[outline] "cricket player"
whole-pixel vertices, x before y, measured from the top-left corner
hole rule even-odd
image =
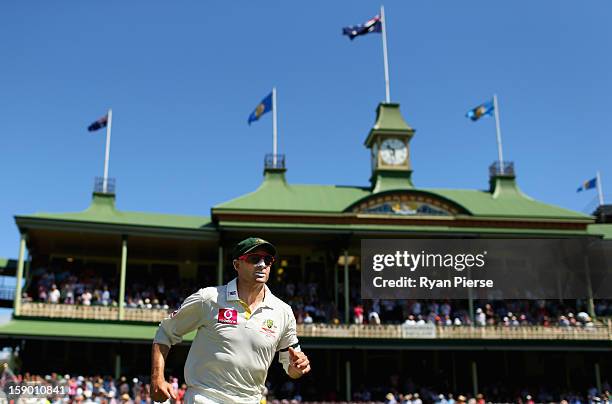
[[[266,285],[269,278],[271,267],[277,254],[276,249],[272,244],[260,238],[251,237],[239,242],[232,251],[232,262],[238,276],[226,285],[201,289],[186,299],[178,310],[162,321],[154,339],[152,350],[151,389],[153,401],[164,401],[171,397],[176,398],[171,385],[164,378],[165,361],[171,346],[182,341],[183,336],[193,330],[197,330],[184,367],[184,375],[188,389],[185,395],[185,403],[257,403],[261,400],[268,369],[278,351],[279,359],[289,377],[296,379],[311,371],[308,358],[300,349],[296,333],[296,321],[290,306],[274,296]]]

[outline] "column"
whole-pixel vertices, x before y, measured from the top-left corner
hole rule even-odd
[[[345,249],[344,252],[344,304],[345,308],[344,312],[345,316],[345,324],[350,324],[349,309],[350,311],[349,300],[350,296],[349,277],[348,249]]]
[[[116,353],[115,356],[115,369],[114,374],[115,380],[119,380],[119,379],[121,375],[121,357],[119,353]]]
[[[24,266],[24,258],[26,246],[27,233],[20,233],[20,243],[18,257],[18,262],[16,278],[16,284],[14,300],[14,315],[19,317],[21,309],[21,303],[22,285]]]
[[[340,394],[341,389],[341,385],[340,364],[340,351],[336,351],[335,354],[336,359],[335,364],[336,372],[335,370],[336,380],[336,391]]]
[[[451,352],[452,364],[452,389],[455,393],[457,390],[457,386],[456,369],[455,352]]]
[[[224,261],[223,246],[219,244],[218,251],[218,256],[217,277],[217,285],[220,285],[219,286],[223,284],[223,259]]]
[[[472,361],[471,364],[472,377],[473,391],[473,395],[475,398],[478,393],[478,385],[477,366],[476,361]]]
[[[28,252],[27,255],[24,260],[24,268],[23,279],[27,279],[26,280],[30,278],[31,264],[31,259],[32,259],[31,255],[28,250]]]
[[[602,394],[602,383],[600,369],[600,365],[597,361],[594,365],[595,369],[595,379],[596,385],[598,392],[598,394]]]
[[[339,306],[338,291],[339,286],[338,273],[338,262],[336,262],[332,265],[334,265],[334,300],[335,308],[337,311]]]
[[[472,295],[472,291],[470,288],[469,292],[468,303],[469,317],[471,321],[471,326],[474,327],[475,325],[475,320],[474,301]]]
[[[591,318],[595,319],[594,301],[593,297],[591,280],[589,266],[588,258],[588,254],[586,254],[584,259],[585,263],[585,269],[587,288],[587,292],[588,296],[587,301],[588,308],[587,309],[588,313]]]
[[[352,391],[351,382],[351,366],[350,361],[346,361],[345,363],[346,379],[346,398],[345,398],[347,402],[351,402],[352,394],[351,389]]]
[[[124,320],[125,315],[124,311],[125,301],[125,281],[126,277],[127,255],[127,236],[123,236],[122,239],[121,257],[120,278],[119,301],[119,320]]]
[[[504,377],[509,378],[510,376],[509,367],[508,356],[508,352],[506,351],[505,350],[503,354],[504,370]]]

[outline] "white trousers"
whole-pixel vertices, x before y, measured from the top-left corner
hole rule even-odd
[[[205,396],[188,388],[184,396],[184,403],[187,404],[222,404],[218,401],[216,401]]]

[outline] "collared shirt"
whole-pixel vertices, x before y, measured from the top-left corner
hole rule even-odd
[[[201,289],[186,299],[178,310],[162,321],[153,342],[170,346],[181,342],[184,335],[197,329],[197,334],[192,343],[185,365],[185,380],[190,389],[213,400],[221,402],[255,403],[260,401],[268,369],[272,362],[276,352],[280,351],[279,360],[287,372],[289,361],[288,348],[293,347],[299,350],[296,328],[296,322],[291,307],[273,295],[265,284],[265,293],[263,301],[252,311],[238,296],[237,278],[226,285]]]

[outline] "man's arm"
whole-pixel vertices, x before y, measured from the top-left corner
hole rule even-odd
[[[296,379],[300,378],[311,370],[310,365],[309,359],[304,353],[300,351],[296,351],[293,347],[289,347],[288,349],[290,360],[289,367],[288,365],[287,373],[291,378]]]
[[[287,306],[286,318],[287,324],[279,342],[279,361],[288,375],[292,378],[296,379],[311,371],[309,359],[301,350],[298,340],[296,330],[296,321],[291,309]]]
[[[154,401],[163,402],[170,398],[176,399],[176,395],[171,384],[166,381],[164,375],[165,361],[167,357],[170,347],[165,345],[154,342],[152,346],[151,364],[151,397]]]
[[[165,381],[164,376],[165,361],[171,346],[182,341],[182,337],[189,332],[198,328],[204,324],[204,297],[199,291],[186,298],[181,307],[161,322],[153,342],[151,358],[151,382],[152,398],[156,401],[164,401],[171,397],[176,398],[171,385]]]

